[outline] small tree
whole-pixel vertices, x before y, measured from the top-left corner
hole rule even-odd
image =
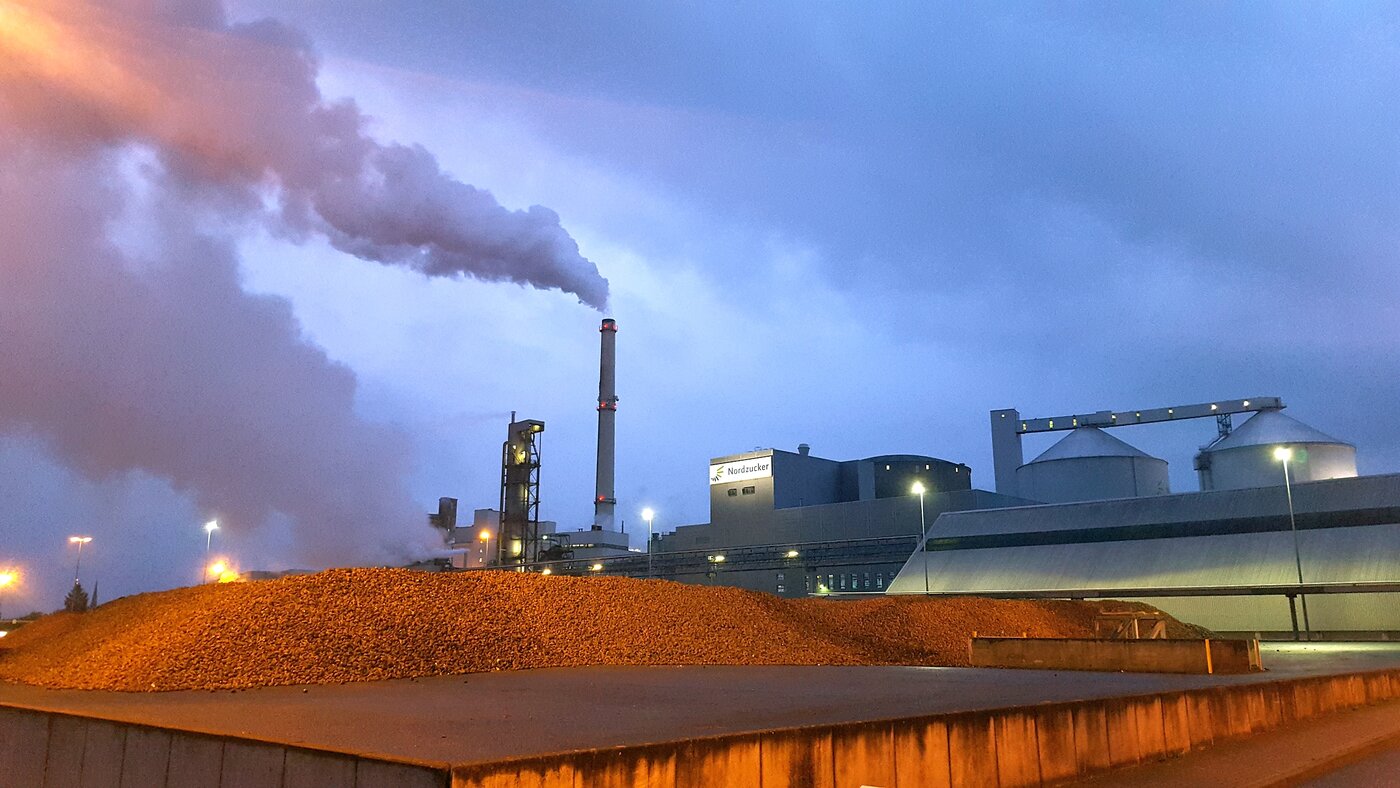
[[[87,592],[82,588],[80,584],[76,583],[64,599],[64,610],[68,612],[74,612],[81,613],[87,610],[89,601]]]

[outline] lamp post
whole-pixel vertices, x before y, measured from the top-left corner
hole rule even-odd
[[[1292,449],[1284,446],[1276,447],[1273,453],[1274,460],[1282,462],[1289,516],[1290,528],[1292,533],[1298,584],[1302,586],[1304,582],[1301,566],[1300,546],[1293,501],[1291,494],[1291,481],[1289,473],[1289,463],[1294,455]],[[1306,600],[1306,595],[1299,594],[1302,605],[1304,624],[1304,630],[1311,641],[1309,619]]]
[[[922,552],[921,561],[923,565],[926,596],[930,593],[928,561],[926,542],[927,533],[925,517],[924,496],[926,489],[922,482],[916,481],[911,488],[913,493],[919,496],[921,530],[921,541],[918,549]]]
[[[210,573],[207,568],[210,564],[212,541],[212,534],[219,528],[217,520],[210,520],[204,524],[203,528],[206,533],[206,560],[205,562],[206,570],[203,582],[207,583]]]
[[[488,547],[492,534],[489,528],[482,528],[478,534],[478,540],[480,544],[481,554],[479,560],[480,565],[485,566],[486,562]]]
[[[68,540],[70,544],[77,544],[77,557],[75,563],[75,586],[79,585],[80,567],[82,549],[84,545],[92,541],[92,537],[88,536],[70,536]]]
[[[649,507],[643,510],[642,515],[646,521],[648,526],[647,551],[647,576],[651,577],[653,569],[652,546],[653,520],[655,515],[654,510]]]

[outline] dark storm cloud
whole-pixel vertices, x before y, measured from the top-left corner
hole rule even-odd
[[[401,3],[384,26],[367,0],[297,6],[335,53],[522,89],[512,113],[538,119],[534,127],[562,151],[646,180],[660,180],[709,215],[812,246],[820,273],[893,338],[925,337],[931,352],[977,352],[1002,372],[981,382],[987,401],[967,404],[967,417],[1012,403],[1037,411],[1140,406],[1269,393],[1285,396],[1299,417],[1361,442],[1364,469],[1383,470],[1400,433],[1393,419],[1378,427],[1348,402],[1360,402],[1400,374],[1393,303],[1400,281],[1400,12],[1389,3],[1318,6],[1202,3],[1165,5],[773,3],[749,6],[633,4]],[[728,285],[758,264],[753,255],[718,254],[704,265],[748,309],[766,309],[769,293]],[[947,449],[975,460],[986,448],[978,445]],[[637,246],[667,243],[632,230]]]
[[[1400,171],[1398,15],[1391,5],[1314,8],[1177,4],[1160,8],[990,4],[978,7],[819,3],[768,4],[746,8],[593,3],[565,8],[550,5],[398,3],[390,26],[363,1],[290,8],[326,34],[338,52],[573,96],[714,114],[715,124],[662,128],[576,113],[549,124],[560,144],[628,167],[649,166],[732,215],[765,218],[837,251],[842,259],[871,255],[882,263],[874,275],[970,257],[998,269],[1037,265],[1027,227],[1004,228],[1025,213],[1062,203],[1082,207],[1128,241],[1183,248],[1204,259],[1251,269],[1368,264],[1381,248],[1394,248],[1400,201],[1393,184]]]

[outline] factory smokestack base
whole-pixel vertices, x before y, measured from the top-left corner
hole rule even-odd
[[[617,325],[615,319],[603,319],[600,328],[601,343],[600,374],[598,404],[598,430],[594,526],[608,532],[614,530],[616,501],[614,485],[615,457],[615,424],[618,398],[616,394],[616,357],[615,352]]]

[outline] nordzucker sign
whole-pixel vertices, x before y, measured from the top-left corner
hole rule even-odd
[[[711,464],[710,469],[710,485],[721,484],[771,476],[772,457],[761,457],[748,460]]]

